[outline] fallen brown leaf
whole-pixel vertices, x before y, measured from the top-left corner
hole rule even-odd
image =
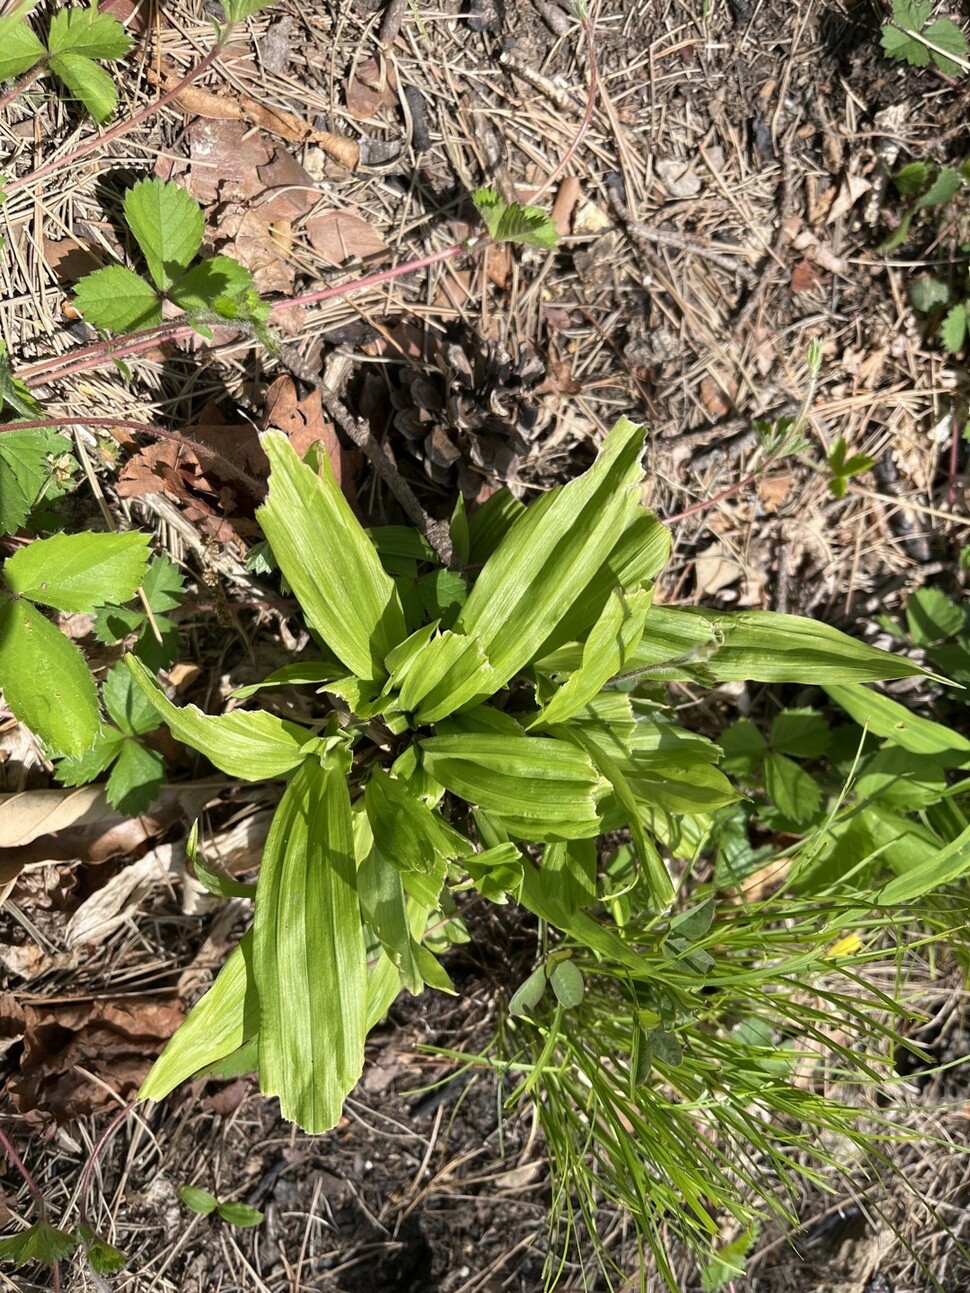
[[[20,1062],[20,1073],[7,1084],[14,1102],[21,1114],[39,1108],[53,1115],[59,1122],[117,1108],[117,1095],[126,1100],[133,1097],[163,1045],[181,1023],[185,1013],[182,1003],[175,998],[136,997],[113,1001],[24,1004],[23,1052]],[[86,1070],[104,1083],[94,1081],[80,1070]]]
[[[327,263],[337,267],[354,258],[364,258],[388,251],[387,245],[371,223],[349,208],[338,209],[334,208],[315,212],[306,222],[307,234],[314,248]]]
[[[397,103],[396,76],[393,65],[382,59],[380,65],[376,59],[368,59],[358,65],[355,71],[348,80],[345,97],[348,111],[356,120],[365,121],[374,117],[385,107],[392,107]]]

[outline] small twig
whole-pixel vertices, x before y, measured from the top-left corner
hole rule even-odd
[[[555,183],[577,151],[591,124],[598,90],[598,76],[593,25],[588,15],[584,10],[581,20],[586,42],[589,71],[589,82],[587,98],[583,117],[578,130],[569,147],[557,165],[532,197],[533,202]]]
[[[283,346],[278,358],[294,376],[319,392],[324,407],[337,425],[368,458],[399,502],[411,521],[428,540],[444,564],[449,568],[455,568],[455,557],[447,524],[435,521],[426,513],[410,486],[390,459],[367,425],[353,418],[341,400],[327,387],[293,346]]]
[[[132,1100],[122,1107],[109,1124],[95,1145],[86,1163],[80,1185],[78,1207],[78,1219],[81,1226],[89,1225],[88,1203],[91,1183],[96,1162],[108,1142],[117,1129],[135,1106],[136,1101]]]
[[[379,43],[386,48],[390,46],[398,36],[409,0],[389,0],[379,30]]]
[[[609,202],[615,213],[623,223],[630,238],[648,253],[654,246],[671,247],[707,259],[731,273],[735,273],[749,286],[756,282],[756,276],[753,270],[720,251],[716,250],[702,242],[672,231],[654,227],[631,217],[617,185],[609,184],[607,188]],[[738,255],[745,255],[745,249],[739,246]]]

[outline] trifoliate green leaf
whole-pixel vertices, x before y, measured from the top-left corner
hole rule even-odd
[[[133,186],[125,195],[124,207],[127,223],[144,256],[152,278],[159,289],[166,291],[183,275],[199,252],[204,235],[204,217],[198,202],[179,184],[146,178]]]
[[[125,602],[133,597],[145,573],[148,557],[149,535],[140,533],[112,534],[82,532],[74,535],[57,534],[22,548],[6,561],[3,568],[3,577],[11,591],[24,598],[69,613],[93,613],[96,608],[110,601]]]
[[[11,534],[22,526],[41,491],[50,478],[49,456],[67,447],[67,442],[55,432],[48,430],[11,431],[0,435],[0,534]]]
[[[85,56],[90,59],[113,60],[120,58],[131,48],[133,42],[119,22],[111,15],[100,12],[95,8],[78,8],[60,8],[52,18],[47,37],[48,50],[53,55],[72,53]]]
[[[946,284],[935,278],[922,277],[912,284],[909,290],[910,301],[914,309],[924,313],[929,313],[938,306],[947,304],[950,298],[950,290]]]
[[[83,786],[93,782],[117,758],[125,739],[122,733],[115,728],[106,726],[101,728],[93,744],[79,755],[62,759],[58,762],[54,776],[60,784],[71,787]]]
[[[119,663],[107,674],[102,689],[102,697],[109,714],[123,733],[130,735],[141,735],[157,729],[162,724],[158,713],[142,691],[134,683],[131,673],[124,665]]]
[[[107,72],[91,59],[77,53],[65,53],[51,56],[48,67],[87,109],[96,122],[102,124],[112,115],[117,105],[117,88],[114,80]]]
[[[193,266],[173,284],[168,294],[169,300],[191,315],[201,311],[214,312],[226,318],[239,318],[248,293],[254,289],[252,273],[228,256],[215,256]]]
[[[45,742],[54,755],[79,755],[94,743],[100,725],[95,684],[87,665],[78,649],[28,601],[22,599],[3,602],[0,597],[0,685],[7,706],[14,715]]]
[[[127,1257],[122,1251],[103,1240],[96,1237],[87,1244],[86,1251],[87,1260],[96,1274],[105,1276],[116,1273],[124,1268],[127,1263]]]
[[[946,75],[953,77],[959,76],[967,71],[966,60],[968,49],[967,39],[963,32],[953,20],[944,17],[932,23],[923,33],[930,47],[930,56],[935,66]],[[959,61],[946,57],[941,51],[945,51]]]
[[[156,325],[161,322],[161,303],[155,289],[142,278],[123,266],[113,265],[93,272],[81,279],[76,288],[75,306],[87,322],[94,327],[111,332],[128,332]]]
[[[558,244],[558,234],[548,214],[537,207],[506,203],[494,190],[483,188],[473,193],[473,200],[485,224],[492,241],[497,243],[506,242],[552,249]]]

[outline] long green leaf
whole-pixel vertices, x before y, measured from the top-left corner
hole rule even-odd
[[[16,717],[46,742],[53,754],[77,756],[92,745],[98,733],[100,722],[95,684],[87,665],[77,648],[30,603],[22,599],[0,600],[0,684],[6,704]]]
[[[213,765],[230,776],[251,782],[283,776],[299,765],[306,756],[306,743],[318,739],[306,729],[263,711],[239,711],[217,716],[206,715],[194,705],[178,707],[169,700],[142,663],[135,656],[129,655],[124,659],[137,685],[167,725],[173,736],[205,755]]]
[[[500,817],[510,834],[526,840],[549,841],[585,838],[597,833],[601,821],[597,801],[609,789],[609,783],[598,774],[587,755],[570,743],[556,739],[464,732],[421,740],[422,762],[432,776],[452,793]]]
[[[861,726],[911,753],[927,756],[942,766],[964,768],[970,766],[970,740],[952,729],[912,713],[897,701],[860,685],[830,685],[825,687],[830,696]]]
[[[486,563],[455,625],[455,631],[477,638],[494,669],[491,692],[501,686],[532,658],[573,610],[626,529],[635,522],[640,506],[637,486],[642,478],[640,462],[644,439],[644,430],[623,418],[610,433],[594,466],[583,476],[531,507],[518,519]],[[586,628],[596,620],[600,608],[590,604]]]
[[[385,656],[408,635],[394,582],[384,571],[376,552],[342,494],[326,456],[322,460],[322,476],[318,476],[300,460],[287,439],[281,433],[267,432],[261,439],[271,464],[268,501],[256,514],[281,569],[299,601],[310,626],[354,675],[366,681],[386,678]]]
[[[229,957],[212,986],[191,1011],[151,1069],[138,1093],[138,1099],[161,1100],[177,1086],[205,1068],[231,1054],[256,1034],[259,1024],[259,1006],[253,971],[253,933],[249,930]]]
[[[275,814],[265,848],[258,882],[254,928],[254,965],[260,1000],[259,1065],[262,1090],[279,1096],[282,1114],[313,1134],[329,1130],[340,1118],[344,1099],[358,1081],[363,1067],[368,999],[367,964],[357,889],[352,818],[346,776],[351,756],[332,739],[325,766],[312,757],[299,767]]]
[[[762,611],[725,612],[654,605],[648,614],[643,638],[626,665],[627,671],[648,670],[656,676],[671,680],[688,680],[700,669],[716,681],[796,682],[822,685],[893,679],[929,672],[902,656],[873,648],[827,625],[807,618]],[[541,662],[543,670],[574,667],[580,656],[579,648],[566,648]]]
[[[892,906],[910,903],[945,885],[963,879],[970,871],[970,826],[955,839],[931,857],[888,883],[877,895],[876,900],[880,906]]]
[[[631,651],[640,640],[653,594],[652,589],[643,589],[628,595],[620,589],[614,592],[584,644],[581,664],[543,709],[532,725],[548,726],[565,721],[596,697],[609,679],[623,668]]]

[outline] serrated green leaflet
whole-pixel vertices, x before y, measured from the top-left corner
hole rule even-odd
[[[31,29],[13,14],[0,19],[0,81],[10,80],[36,66],[46,55],[45,47]]]
[[[259,1025],[259,1007],[252,967],[252,934],[250,930],[243,938],[226,962],[212,987],[193,1009],[152,1067],[138,1094],[139,1099],[161,1100],[177,1086],[203,1069],[239,1049],[247,1039],[256,1035]]]
[[[314,733],[263,711],[235,711],[226,715],[208,716],[193,705],[180,708],[171,702],[138,659],[130,655],[124,659],[136,683],[175,737],[203,753],[215,766],[228,775],[251,781],[281,777],[296,768],[305,757],[304,745],[316,739]]]
[[[78,8],[59,9],[53,16],[48,30],[47,47],[52,55],[70,52],[92,59],[113,60],[120,58],[131,49],[133,42],[119,22],[111,15],[99,12],[96,8]]]
[[[49,1266],[70,1256],[78,1246],[78,1239],[73,1235],[54,1227],[44,1220],[37,1222],[28,1229],[12,1238],[0,1240],[0,1261],[11,1261],[18,1268],[33,1262]]]
[[[55,432],[40,430],[10,431],[0,434],[0,534],[11,534],[22,526],[45,484],[50,479],[49,456],[68,449],[68,442]]]
[[[300,461],[284,435],[272,431],[261,438],[272,467],[268,500],[256,515],[283,573],[300,602],[309,624],[342,662],[359,680],[385,679],[384,660],[393,647],[405,639],[407,632],[395,585],[383,569],[373,547],[340,490],[327,457],[323,457],[321,477]]]
[[[0,683],[7,706],[19,720],[44,740],[54,754],[79,755],[94,743],[100,724],[95,685],[89,669],[79,651],[28,601],[11,599],[4,602],[0,596]]]
[[[104,123],[113,113],[117,105],[118,94],[115,82],[107,72],[91,59],[79,54],[68,52],[51,56],[48,65],[50,69],[85,107],[99,124]]]
[[[103,534],[85,532],[73,535],[58,534],[32,543],[18,551],[3,564],[3,578],[9,588],[21,597],[69,613],[92,613],[107,602],[123,602],[133,598],[147,569],[149,536],[141,533]]]
[[[126,221],[144,256],[151,276],[159,289],[167,290],[183,275],[199,252],[204,235],[205,225],[201,207],[189,193],[176,184],[146,178],[130,188],[125,195],[124,206]]]
[[[334,737],[323,766],[315,757],[304,762],[295,774],[274,817],[260,869],[255,911],[253,964],[260,995],[259,1065],[262,1090],[279,1096],[281,1113],[314,1134],[328,1130],[338,1122],[345,1098],[358,1082],[363,1066],[368,994],[366,953],[360,916],[349,793],[345,778],[350,758]]]
[[[216,256],[202,261],[189,269],[174,282],[168,292],[168,298],[176,305],[190,314],[214,310],[226,317],[234,317],[228,307],[229,303],[234,302],[241,307],[254,287],[253,275],[237,261],[225,256]],[[224,303],[223,308],[219,308],[220,302]]]
[[[142,278],[123,266],[115,265],[94,271],[79,282],[75,296],[75,305],[85,320],[93,326],[110,332],[129,332],[155,325],[161,322],[161,303],[157,292]]]

